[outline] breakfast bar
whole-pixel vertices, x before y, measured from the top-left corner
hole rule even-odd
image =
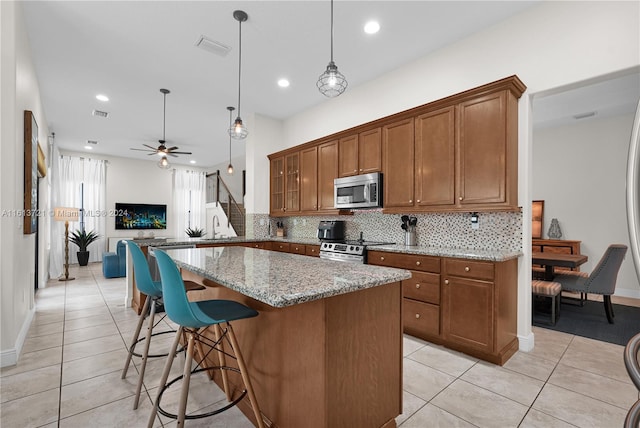
[[[240,321],[234,324],[266,425],[281,427],[396,427],[395,419],[402,411],[402,296],[401,281],[412,277],[408,270],[337,262],[299,255],[236,246],[207,248],[166,250],[181,269],[183,278],[203,284],[207,289],[190,293],[191,300],[226,299],[238,301],[259,311],[258,317]],[[248,402],[244,400],[238,406],[248,418],[255,422]],[[220,386],[221,379],[213,378]]]

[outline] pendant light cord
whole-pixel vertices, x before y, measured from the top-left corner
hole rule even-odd
[[[241,69],[242,47],[242,29],[241,31],[242,20],[239,20],[239,57],[238,78],[238,117],[240,117],[240,113],[241,85]]]
[[[331,43],[331,61],[333,64],[333,38],[334,34],[333,17],[333,0],[331,0]]]

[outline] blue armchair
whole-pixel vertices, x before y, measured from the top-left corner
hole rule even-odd
[[[103,254],[102,262],[103,274],[105,278],[109,278],[126,277],[126,241],[121,240],[117,242],[116,253],[112,252],[108,252]]]

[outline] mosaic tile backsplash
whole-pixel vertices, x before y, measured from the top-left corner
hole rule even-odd
[[[489,250],[503,250],[520,251],[522,247],[522,214],[510,212],[481,212],[479,216],[479,229],[472,229],[471,213],[440,213],[408,214],[418,218],[416,233],[418,246],[427,246]],[[286,236],[294,238],[315,238],[319,220],[344,220],[346,239],[359,239],[361,231],[365,240],[391,242],[398,244],[405,244],[405,233],[401,228],[401,214],[384,214],[379,210],[358,210],[351,216],[307,216],[279,218],[272,218],[265,214],[247,214],[247,236],[258,239],[276,236],[276,222],[283,222]]]

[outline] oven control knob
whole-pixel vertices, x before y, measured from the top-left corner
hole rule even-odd
[[[350,251],[353,251],[354,249],[353,245],[352,247],[351,245],[349,248]]]
[[[360,248],[357,246],[355,246],[354,249],[355,251],[359,251]]]

